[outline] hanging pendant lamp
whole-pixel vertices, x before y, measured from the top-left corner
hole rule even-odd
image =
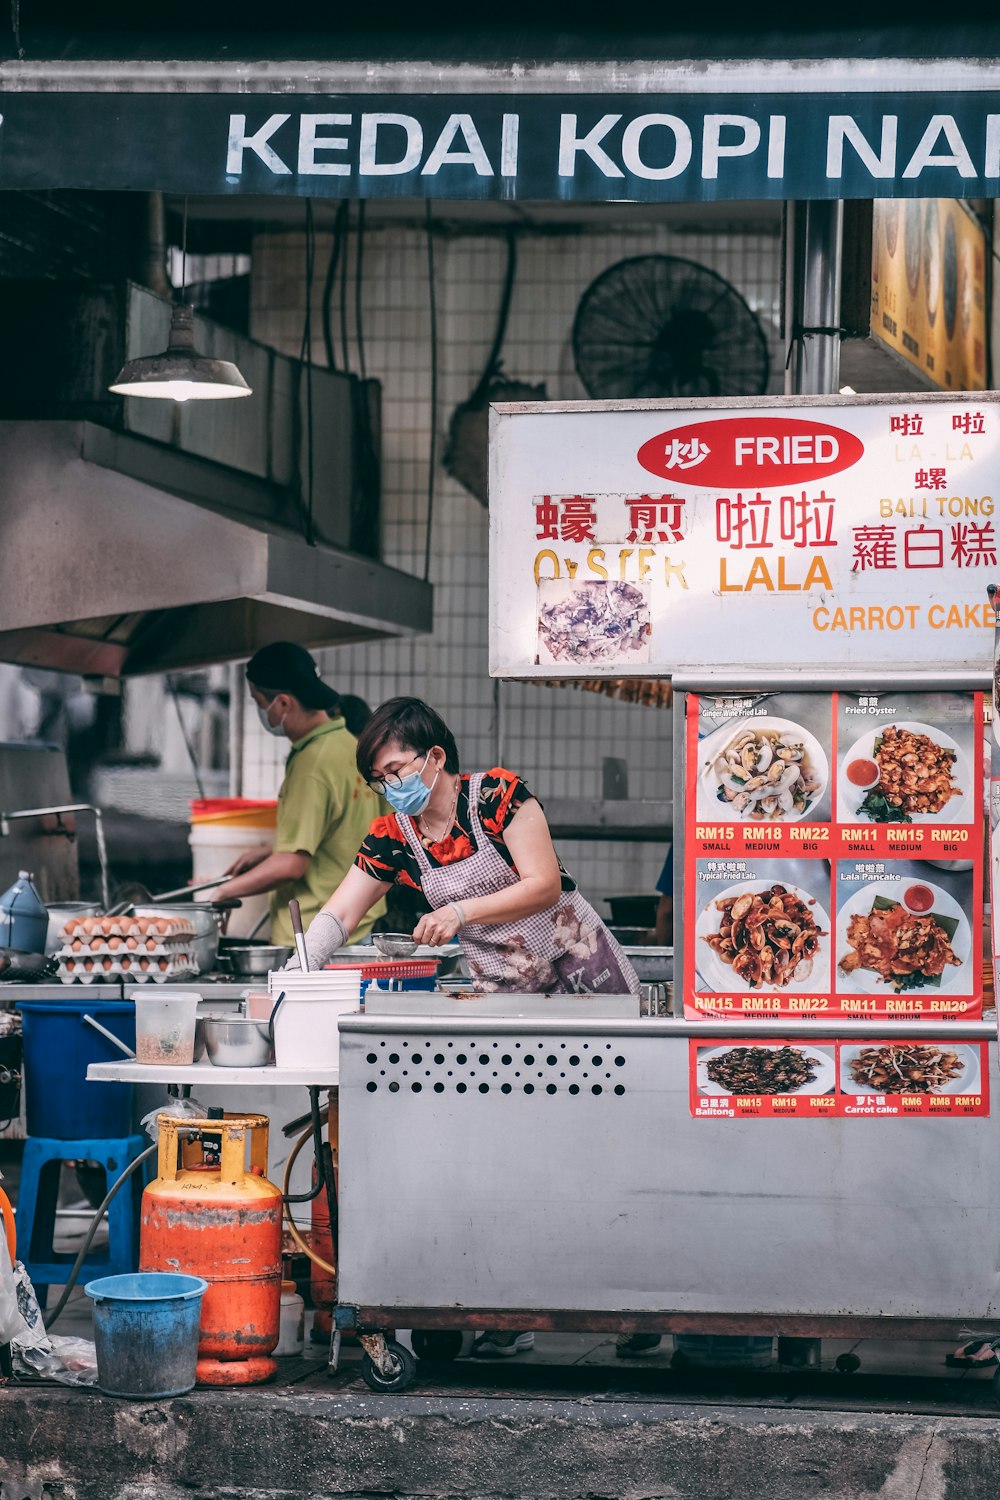
[[[186,278],[188,202],[185,197],[184,204],[181,259],[182,281],[180,302],[173,305],[167,349],[160,353],[127,361],[109,388],[111,392],[127,396],[167,399],[183,402],[190,400],[214,400],[250,396],[252,391],[235,363],[202,355],[197,351],[194,340],[194,308],[185,302]]]
[[[126,396],[168,398],[176,401],[222,399],[248,396],[253,393],[236,364],[200,354],[195,347],[193,326],[194,310],[189,304],[175,304],[172,311],[168,346],[163,352],[127,361],[109,388],[112,392]]]

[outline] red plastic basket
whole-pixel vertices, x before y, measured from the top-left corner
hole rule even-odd
[[[386,979],[430,978],[436,975],[439,964],[438,959],[403,960],[386,959],[372,961],[357,965],[332,964],[325,967],[336,969],[360,967],[362,981],[375,981]]]

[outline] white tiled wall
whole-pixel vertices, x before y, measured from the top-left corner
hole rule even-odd
[[[487,674],[487,511],[446,474],[438,462],[431,569],[435,592],[435,634],[416,641],[339,648],[323,654],[323,670],[332,683],[375,704],[399,692],[423,695],[441,711],[454,730],[466,767],[502,762],[522,773],[544,803],[546,796],[600,797],[603,757],[627,757],[631,797],[668,797],[671,777],[671,713],[626,705],[576,690],[505,684],[498,719],[495,686]],[[672,231],[664,226],[564,234],[524,232],[520,237],[518,276],[503,355],[504,371],[514,378],[545,383],[550,399],[585,397],[574,371],[570,336],[577,303],[592,279],[619,259],[645,253],[672,253],[703,263],[735,284],[761,319],[772,347],[772,391],[782,389],[781,349],[777,339],[780,241],[767,233],[714,234]],[[419,228],[370,230],[364,246],[363,322],[366,369],[383,384],[383,540],[385,561],[407,571],[422,571],[426,528],[431,366],[426,236]],[[435,233],[439,390],[436,420],[440,461],[451,413],[476,386],[492,341],[506,262],[506,243],[500,235]],[[303,235],[277,232],[257,238],[253,254],[253,334],[287,352],[297,354],[302,336],[305,281]],[[571,842],[560,850],[590,898],[652,889],[665,852],[658,846]],[[249,716],[244,790],[247,795],[273,795],[280,774],[281,744],[260,734]],[[319,311],[330,243],[319,236],[313,297],[314,359],[325,364]],[[348,307],[351,359],[358,369],[354,332],[353,249]],[[340,357],[339,296],[333,299],[334,336]]]

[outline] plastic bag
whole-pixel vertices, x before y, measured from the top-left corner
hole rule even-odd
[[[10,1344],[22,1328],[23,1322],[19,1308],[13,1267],[11,1261],[5,1235],[0,1231],[0,1344]]]
[[[54,1380],[63,1384],[81,1386],[94,1385],[98,1376],[95,1344],[91,1341],[69,1336],[49,1335],[47,1339],[48,1349],[37,1347],[14,1347],[14,1367],[16,1373]]]
[[[141,1124],[154,1144],[158,1142],[158,1133],[157,1116],[163,1114],[178,1118],[205,1119],[207,1111],[195,1098],[170,1098],[163,1104],[158,1106],[141,1119]]]

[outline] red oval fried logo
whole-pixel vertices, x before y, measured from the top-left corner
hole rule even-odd
[[[738,417],[700,421],[659,434],[642,445],[636,456],[646,471],[675,483],[703,487],[739,487],[766,488],[822,479],[854,465],[864,454],[864,445],[856,435],[834,426],[798,418],[749,415]]]

